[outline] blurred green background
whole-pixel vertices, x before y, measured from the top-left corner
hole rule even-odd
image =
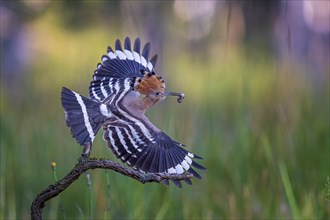
[[[48,1],[23,1],[2,1],[0,7],[1,27],[1,120],[0,219],[30,219],[30,205],[35,196],[54,181],[50,163],[55,161],[58,178],[62,178],[75,164],[82,151],[71,135],[65,124],[64,114],[60,102],[61,87],[66,86],[86,96],[93,72],[109,44],[113,46],[116,39],[141,37],[143,43],[151,41],[152,53],[160,54],[156,71],[165,78],[168,90],[184,92],[187,98],[179,105],[174,98],[166,100],[146,113],[152,122],[176,140],[186,144],[191,151],[205,158],[200,163],[209,169],[202,173],[203,180],[193,180],[193,186],[184,185],[182,190],[172,184],[168,187],[162,184],[142,184],[119,174],[102,170],[90,170],[91,186],[91,213],[89,209],[89,192],[85,174],[58,197],[46,204],[42,215],[46,219],[72,218],[86,219],[90,213],[94,219],[260,219],[280,218],[329,219],[330,209],[329,83],[329,55],[330,17],[329,2],[325,1],[163,1]],[[118,161],[103,141],[101,132],[95,140],[91,156],[108,158]],[[64,210],[60,212],[59,203]]]

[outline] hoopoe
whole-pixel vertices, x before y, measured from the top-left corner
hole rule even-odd
[[[157,59],[157,55],[155,55],[149,60],[150,43],[146,43],[140,55],[140,38],[135,39],[133,51],[132,49],[130,39],[126,37],[123,50],[120,40],[117,39],[115,46],[115,51],[109,46],[107,50],[107,54],[102,56],[102,62],[98,64],[89,87],[89,98],[82,96],[75,92],[63,87],[61,95],[62,106],[65,112],[66,124],[71,130],[72,135],[80,145],[85,146],[87,150],[86,154],[89,154],[90,147],[98,131],[102,126],[104,131],[103,138],[116,156],[123,162],[142,172],[181,174],[188,172],[201,180],[201,177],[192,167],[205,170],[205,168],[193,160],[202,158],[182,148],[184,145],[173,140],[149,121],[145,114],[147,110],[168,96],[178,96],[178,102],[181,102],[184,97],[184,93],[165,92],[165,81],[159,76],[155,74],[154,69]],[[180,181],[172,180],[176,185],[181,187]],[[184,180],[191,185],[189,178]],[[164,181],[167,186],[169,181]]]

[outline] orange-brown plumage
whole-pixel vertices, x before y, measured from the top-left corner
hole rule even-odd
[[[141,78],[137,79],[137,84],[135,88],[140,93],[145,95],[156,92],[164,93],[165,88],[165,84],[163,80],[155,74],[147,73]]]

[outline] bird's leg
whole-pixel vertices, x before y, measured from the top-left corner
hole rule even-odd
[[[82,156],[87,157],[89,157],[91,148],[92,147],[91,143],[86,143],[84,146],[84,147],[83,151]]]
[[[165,91],[164,96],[177,96],[178,97],[177,101],[179,102],[177,103],[181,103],[185,96],[185,94],[183,93],[170,92],[166,92]]]
[[[92,149],[92,144],[90,143],[86,143],[85,142],[84,147],[80,160],[79,158],[79,162],[82,162],[83,163],[87,161],[90,155],[91,147]]]

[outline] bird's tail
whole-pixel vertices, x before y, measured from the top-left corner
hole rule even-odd
[[[75,92],[64,87],[63,86],[61,94],[61,99],[62,105],[64,109],[66,121],[67,126],[71,129],[71,133],[80,145],[86,145],[92,143],[99,129],[104,122],[106,118],[102,115],[101,111],[104,104],[94,101],[86,97],[82,96]]]

